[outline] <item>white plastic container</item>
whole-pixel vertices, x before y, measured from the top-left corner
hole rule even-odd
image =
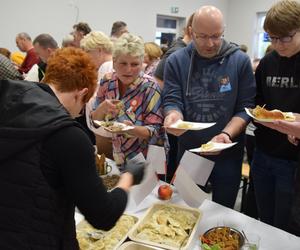
[[[190,249],[190,247],[192,243],[200,220],[202,216],[202,212],[198,209],[192,208],[186,206],[182,206],[171,204],[159,203],[155,203],[157,204],[152,205],[147,211],[144,217],[141,219],[139,221],[133,228],[130,232],[129,234],[129,238],[133,241],[135,241],[144,244],[171,250],[186,250]],[[190,213],[196,218],[195,223],[189,234],[189,235],[185,243],[177,247],[167,244],[166,241],[158,242],[153,241],[149,239],[150,240],[145,240],[138,237],[139,229],[140,228],[145,224],[150,221],[153,214],[159,210],[164,209],[162,208],[168,207],[176,209],[176,212],[181,210],[182,211]],[[171,237],[167,239],[172,241],[172,237]]]
[[[155,247],[147,245],[142,244],[140,243],[129,241],[130,242],[126,242],[119,247],[118,250],[161,250],[162,248]]]

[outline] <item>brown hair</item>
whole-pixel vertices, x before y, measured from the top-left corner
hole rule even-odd
[[[53,84],[58,91],[63,92],[67,92],[76,90],[80,90],[84,88],[88,88],[88,93],[84,96],[83,101],[86,102],[91,98],[96,88],[97,84],[97,72],[96,67],[88,54],[79,48],[67,47],[68,48],[57,49],[50,57],[47,62],[47,70],[43,82]]]
[[[8,58],[9,60],[10,58],[11,52],[7,49],[5,48],[0,48],[0,54],[1,54]]]
[[[148,56],[150,60],[157,59],[159,59],[162,55],[163,53],[160,47],[156,43],[152,42],[148,42],[144,44],[145,52]]]
[[[83,35],[86,35],[91,32],[91,29],[89,25],[87,25],[89,24],[84,22],[80,22],[77,24],[73,25],[73,29],[75,29],[75,30],[83,33]]]
[[[111,31],[111,36],[117,35],[118,33],[122,28],[127,26],[127,24],[125,22],[121,21],[117,21],[113,23]]]
[[[193,20],[195,13],[193,13],[188,19],[185,27],[184,30],[183,29],[185,35],[187,35],[191,36],[189,29],[190,26],[191,28]]]
[[[264,28],[266,32],[269,32],[275,35],[281,36],[285,36],[290,34],[290,32],[296,29],[300,29],[300,4],[298,1],[290,0],[284,0],[277,3],[271,7],[271,8],[267,13],[264,23]]]

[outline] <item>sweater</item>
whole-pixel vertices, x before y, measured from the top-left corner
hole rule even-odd
[[[233,117],[239,117],[247,122],[250,120],[245,111],[244,107],[254,107],[255,87],[255,83],[250,60],[246,54],[240,51],[236,45],[223,41],[219,54],[213,58],[203,58],[197,52],[193,43],[189,44],[188,46],[173,53],[167,60],[165,71],[165,84],[163,92],[163,101],[165,114],[171,110],[176,110],[182,113],[185,121],[200,122],[214,122],[217,124],[205,130],[195,131],[188,131],[179,137],[179,143],[186,149],[197,147],[206,142],[216,135],[219,134]],[[237,140],[242,142],[242,134]]]
[[[300,52],[289,58],[280,56],[275,50],[265,56],[260,62],[257,68],[255,75],[257,86],[256,104],[265,106],[268,110],[277,109],[286,112],[291,112],[300,113]],[[291,160],[296,160],[298,159],[296,146],[292,145],[287,139],[287,136],[281,133],[256,123],[257,129],[255,130],[256,142],[257,147],[259,148],[264,152],[275,157]]]

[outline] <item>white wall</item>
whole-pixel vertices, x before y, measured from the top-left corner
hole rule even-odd
[[[78,21],[84,21],[89,23],[92,29],[102,31],[109,35],[112,23],[117,20],[122,20],[127,23],[130,31],[135,34],[143,37],[145,41],[154,41],[155,37],[156,19],[156,14],[169,15],[173,16],[170,12],[172,6],[179,7],[179,13],[174,16],[187,17],[202,5],[207,4],[214,5],[223,11],[226,20],[227,14],[228,0],[130,0],[34,0],[28,0],[24,1],[16,0],[0,0],[0,9],[1,13],[0,18],[1,29],[0,38],[0,47],[4,47],[16,52],[15,37],[18,32],[28,32],[32,39],[41,33],[50,33],[57,41],[60,44],[63,37],[71,31],[73,25],[76,21],[76,8],[71,4],[75,4],[79,9],[79,16]]]
[[[228,5],[226,30],[226,39],[227,39],[238,44],[243,44],[247,45],[249,49],[248,54],[253,57],[254,35],[256,27],[256,13],[261,12],[265,12],[277,1],[275,0],[229,0]]]

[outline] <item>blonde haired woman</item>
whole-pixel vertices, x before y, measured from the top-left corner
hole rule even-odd
[[[113,44],[108,36],[103,33],[104,32],[98,31],[92,31],[83,38],[80,43],[81,48],[85,50],[92,58],[98,70],[98,79],[101,79],[104,75],[104,74],[113,70],[112,63],[112,52]]]
[[[115,42],[113,52],[113,61],[115,72],[111,75],[106,75],[101,81],[97,96],[96,104],[99,105],[92,115],[94,119],[103,120],[108,113],[112,114],[117,121],[126,123],[132,125],[134,128],[128,131],[128,134],[114,134],[112,138],[113,146],[113,153],[115,161],[120,165],[137,155],[138,153],[142,153],[146,157],[149,144],[155,144],[164,145],[164,134],[162,130],[162,123],[163,123],[161,91],[157,83],[155,83],[151,77],[143,73],[142,68],[144,57],[144,44],[141,38],[127,33],[124,34]],[[122,101],[124,107],[120,112],[111,99],[117,99]]]
[[[152,76],[153,76],[157,66],[163,53],[163,52],[160,47],[156,43],[152,42],[148,42],[144,44],[145,49],[145,53],[144,62],[146,65],[145,70],[145,74]]]

